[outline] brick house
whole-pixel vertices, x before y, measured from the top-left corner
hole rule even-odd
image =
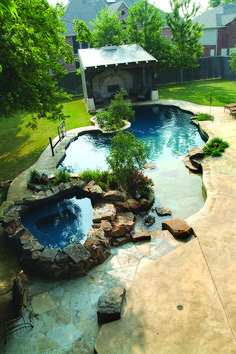
[[[221,5],[215,8],[208,10],[194,19],[196,21],[200,24],[204,25],[202,38],[200,40],[204,47],[204,52],[203,57],[216,56],[229,56],[231,51],[235,50],[236,38],[236,2],[226,5]]]
[[[76,41],[76,34],[74,31],[74,24],[73,20],[78,19],[83,21],[90,27],[89,23],[95,19],[101,9],[104,9],[107,4],[111,12],[120,12],[119,20],[125,20],[128,16],[128,8],[134,4],[137,0],[127,0],[123,1],[109,0],[69,0],[65,13],[61,21],[65,23],[66,32],[65,34],[67,43],[70,44],[73,49],[74,57],[77,58],[79,49],[88,48],[88,44],[86,43],[83,44]],[[67,63],[64,68],[67,72],[76,71],[78,64],[74,61],[72,65]]]
[[[129,7],[135,5],[133,4],[139,0],[127,0],[123,1],[109,0],[70,0],[68,4],[63,17],[61,21],[65,23],[66,32],[65,34],[67,43],[70,44],[73,49],[74,57],[77,58],[79,49],[83,49],[89,47],[87,43],[82,44],[76,41],[76,34],[74,31],[74,24],[73,20],[78,19],[83,21],[90,27],[89,23],[95,19],[101,9],[103,9],[108,5],[109,10],[113,13],[118,12],[120,13],[119,20],[125,21],[129,14]],[[69,72],[75,71],[79,64],[74,61],[72,65],[67,63],[63,68]],[[164,26],[163,33],[169,40],[170,36],[170,32],[168,27]],[[163,19],[164,19],[164,11],[159,10]]]

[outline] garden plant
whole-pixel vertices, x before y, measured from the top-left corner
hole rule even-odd
[[[125,121],[128,120],[134,120],[135,114],[134,110],[133,110],[130,102],[123,99],[127,96],[128,96],[127,92],[123,89],[122,89],[118,92],[117,92],[113,100],[111,100],[110,105],[107,110],[105,110],[96,114],[96,120],[100,128],[101,128],[106,131],[113,131],[118,130],[124,127],[125,125]]]
[[[221,138],[215,137],[208,143],[206,145],[204,148],[204,154],[205,158],[207,156],[217,157],[221,156],[227,147],[229,147],[229,143],[222,140]]]

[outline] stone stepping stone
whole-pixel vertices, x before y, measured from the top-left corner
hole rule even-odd
[[[114,288],[113,290],[106,292],[100,296],[98,302],[97,315],[98,323],[106,323],[120,319],[123,302],[125,295],[125,289],[123,288]]]
[[[180,239],[186,239],[192,235],[193,235],[193,231],[191,227],[190,228],[188,224],[181,219],[177,218],[169,220],[162,222],[162,229],[164,230],[168,230],[175,238]]]
[[[151,236],[149,232],[145,231],[142,231],[138,232],[134,232],[136,233],[132,235],[132,242],[136,242],[143,241],[149,241],[151,240]]]

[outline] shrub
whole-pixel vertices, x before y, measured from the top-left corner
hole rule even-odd
[[[118,130],[125,126],[125,120],[133,120],[135,115],[135,113],[130,102],[124,101],[124,97],[128,95],[126,91],[122,88],[120,92],[118,92],[115,96],[113,101],[112,99],[110,105],[107,110],[96,114],[96,119],[99,126],[106,131],[111,131]]]
[[[142,171],[143,167],[146,163],[149,152],[149,147],[145,143],[140,141],[135,137],[133,133],[129,132],[120,132],[114,136],[111,140],[111,148],[109,156],[107,157],[107,161],[113,173],[116,177],[118,182],[128,193],[132,193],[133,189],[132,190],[131,185],[130,176],[136,171]]]
[[[211,120],[211,121],[215,119],[210,115],[206,113],[201,113],[195,118],[199,121]]]
[[[128,188],[131,194],[138,199],[142,197],[146,198],[148,199],[150,192],[150,188],[153,184],[152,180],[147,177],[149,176],[144,176],[143,172],[139,171],[140,172],[135,172],[130,174],[130,184],[129,188]]]
[[[213,138],[209,143],[208,142],[204,148],[204,155],[207,156],[217,157],[222,155],[222,154],[228,146],[229,148],[229,143],[224,141],[220,138],[216,137],[217,138]]]
[[[66,183],[71,181],[71,177],[69,173],[67,172],[65,168],[61,170],[59,170],[59,172],[55,175],[54,180],[54,185],[59,185],[61,183]]]
[[[108,171],[90,170],[86,170],[82,172],[80,176],[83,180],[87,182],[87,183],[93,180],[94,181],[97,183],[98,182],[108,183],[107,182]]]
[[[112,190],[116,190],[117,189],[119,185],[118,180],[116,176],[112,174],[109,174],[108,178],[108,182],[109,186]]]
[[[34,169],[30,171],[29,181],[27,181],[31,184],[40,184],[41,182],[41,174],[36,170]]]

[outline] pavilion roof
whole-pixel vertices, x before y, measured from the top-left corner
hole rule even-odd
[[[127,64],[144,62],[148,63],[149,62],[157,62],[157,60],[140,46],[136,44],[130,44],[132,45],[109,46],[102,47],[98,48],[79,49],[78,54],[79,54],[80,64],[84,70],[91,67],[106,66],[112,65]]]

